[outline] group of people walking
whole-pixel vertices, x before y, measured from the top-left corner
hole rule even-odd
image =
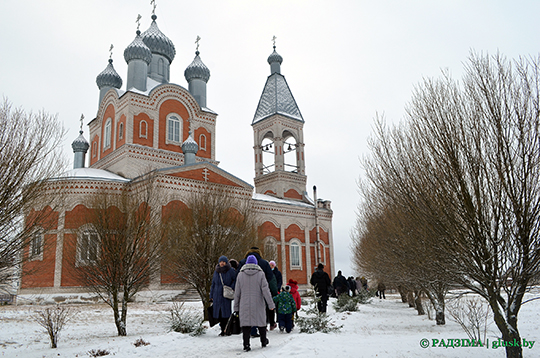
[[[267,323],[272,331],[277,327],[275,311],[277,306],[277,315],[280,331],[291,332],[293,325],[293,314],[300,309],[301,302],[297,282],[291,279],[286,286],[282,287],[283,283],[282,275],[274,261],[269,262],[263,259],[259,248],[253,246],[246,254],[245,258],[236,264],[234,260],[229,260],[224,256],[219,257],[213,276],[210,293],[210,299],[213,303],[213,317],[219,321],[221,331],[220,336],[226,335],[226,326],[231,314],[231,304],[232,298],[226,298],[224,294],[224,286],[231,287],[234,291],[234,305],[232,310],[238,313],[243,339],[243,347],[245,351],[251,350],[250,337],[260,337],[261,346],[265,347],[270,343],[267,334]]]

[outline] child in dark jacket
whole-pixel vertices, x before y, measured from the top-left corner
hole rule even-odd
[[[286,285],[281,293],[273,298],[273,299],[276,304],[276,308],[278,315],[278,320],[280,331],[284,330],[288,333],[290,333],[292,329],[292,315],[296,310],[296,303],[293,297],[290,292],[290,286]]]

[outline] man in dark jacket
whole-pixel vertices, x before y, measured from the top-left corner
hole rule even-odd
[[[349,285],[346,278],[343,276],[341,271],[338,271],[338,275],[334,278],[333,285],[336,290],[336,292],[337,296],[338,296],[344,293],[348,293],[349,289]]]
[[[246,253],[245,258],[239,262],[237,272],[240,272],[241,268],[246,262],[247,257],[250,255],[254,255],[256,258],[260,267],[263,271],[265,275],[272,297],[276,296],[278,294],[277,289],[277,281],[275,276],[268,262],[262,258],[262,253],[258,247],[251,247]],[[277,325],[275,319],[274,311],[267,309],[267,319],[270,325],[270,330],[276,329]],[[256,329],[254,332],[252,329],[252,336],[256,336]]]
[[[316,292],[317,297],[320,297],[320,300],[317,305],[319,312],[326,313],[327,309],[328,293],[328,287],[331,286],[331,281],[329,276],[324,270],[324,266],[320,262],[310,280],[311,285],[313,285]]]

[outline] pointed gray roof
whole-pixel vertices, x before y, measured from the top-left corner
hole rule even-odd
[[[90,145],[83,135],[83,131],[81,130],[78,137],[73,141],[71,145],[74,153],[77,152],[81,152],[86,153]]]
[[[152,52],[143,41],[139,30],[136,31],[136,37],[130,45],[125,49],[124,54],[124,58],[128,65],[130,61],[134,59],[139,59],[144,61],[148,64],[150,64],[152,60]]]
[[[154,13],[152,16],[152,22],[150,26],[146,31],[142,33],[142,39],[148,48],[154,53],[165,56],[171,64],[176,54],[174,45],[170,39],[160,31],[158,27],[156,21],[157,17]]]
[[[194,59],[190,65],[185,69],[184,75],[187,81],[189,82],[194,79],[200,79],[204,81],[204,82],[208,82],[210,75],[210,71],[200,58],[199,51],[196,51],[196,55]]]
[[[101,90],[104,87],[113,87],[118,89],[122,87],[122,79],[115,70],[113,66],[113,60],[109,58],[107,67],[96,77],[96,83]]]
[[[257,108],[252,124],[256,123],[275,114],[279,114],[299,121],[304,122],[303,118],[286,81],[284,76],[276,72],[269,76],[266,83]]]

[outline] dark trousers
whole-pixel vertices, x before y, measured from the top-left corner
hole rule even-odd
[[[267,321],[271,326],[275,324],[276,323],[275,318],[275,310],[271,310],[267,308],[266,307]]]
[[[318,294],[318,297],[320,297],[320,301],[317,303],[317,307],[320,313],[326,313],[327,309],[327,307],[328,295],[325,293],[321,293],[323,294]]]
[[[284,328],[288,334],[289,333],[290,333],[292,329],[292,315],[291,313],[287,314],[283,314],[279,313],[277,315],[278,317],[278,321],[280,329]]]
[[[247,326],[242,326],[243,342],[244,348],[246,347],[250,347],[250,343],[251,327]],[[258,327],[260,335],[260,338],[261,344],[265,343],[267,334],[266,327]]]
[[[221,327],[221,332],[224,332],[228,321],[229,320],[228,316],[227,318],[222,318],[220,313],[219,321],[220,329]]]
[[[378,295],[380,299],[386,299],[385,294],[385,290],[380,290],[379,292],[378,290]]]

